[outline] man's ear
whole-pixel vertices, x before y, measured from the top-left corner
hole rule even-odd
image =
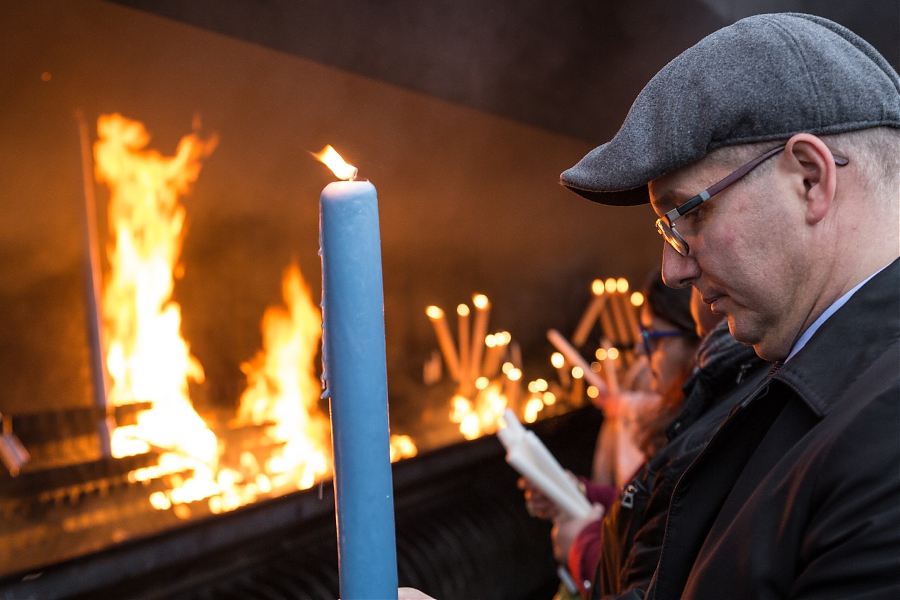
[[[811,134],[802,133],[793,136],[787,142],[784,153],[788,160],[792,162],[798,176],[802,177],[806,203],[806,220],[808,224],[813,225],[821,221],[831,208],[836,192],[836,165],[832,154],[830,150],[821,139]]]

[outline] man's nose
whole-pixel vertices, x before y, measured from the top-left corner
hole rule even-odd
[[[691,256],[685,257],[680,254],[669,244],[665,243],[663,248],[662,267],[662,274],[663,280],[669,287],[676,288],[684,288],[690,286],[692,282],[698,279],[700,275],[700,269],[696,260]]]

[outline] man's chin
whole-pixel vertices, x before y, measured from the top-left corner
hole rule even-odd
[[[732,314],[727,315],[728,328],[733,338],[737,341],[745,345],[756,347],[761,341],[760,336],[755,334],[752,330],[737,319]]]
[[[729,331],[735,340],[745,345],[752,346],[758,356],[764,360],[771,362],[782,360],[788,355],[782,344],[773,344],[771,338],[767,338],[752,328],[747,326],[729,315],[728,320]]]

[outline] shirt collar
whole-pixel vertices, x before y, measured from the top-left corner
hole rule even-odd
[[[876,275],[892,263],[889,263],[872,274],[843,295],[829,306],[813,323],[801,336],[794,345],[784,362],[788,361],[798,353],[808,342],[820,327],[838,310],[864,285]]]

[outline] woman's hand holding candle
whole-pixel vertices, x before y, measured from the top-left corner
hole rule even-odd
[[[581,517],[558,519],[555,523],[551,533],[554,555],[557,561],[561,564],[567,564],[572,546],[576,538],[586,526],[594,522],[602,520],[605,515],[605,510],[602,504],[595,503],[587,516]]]

